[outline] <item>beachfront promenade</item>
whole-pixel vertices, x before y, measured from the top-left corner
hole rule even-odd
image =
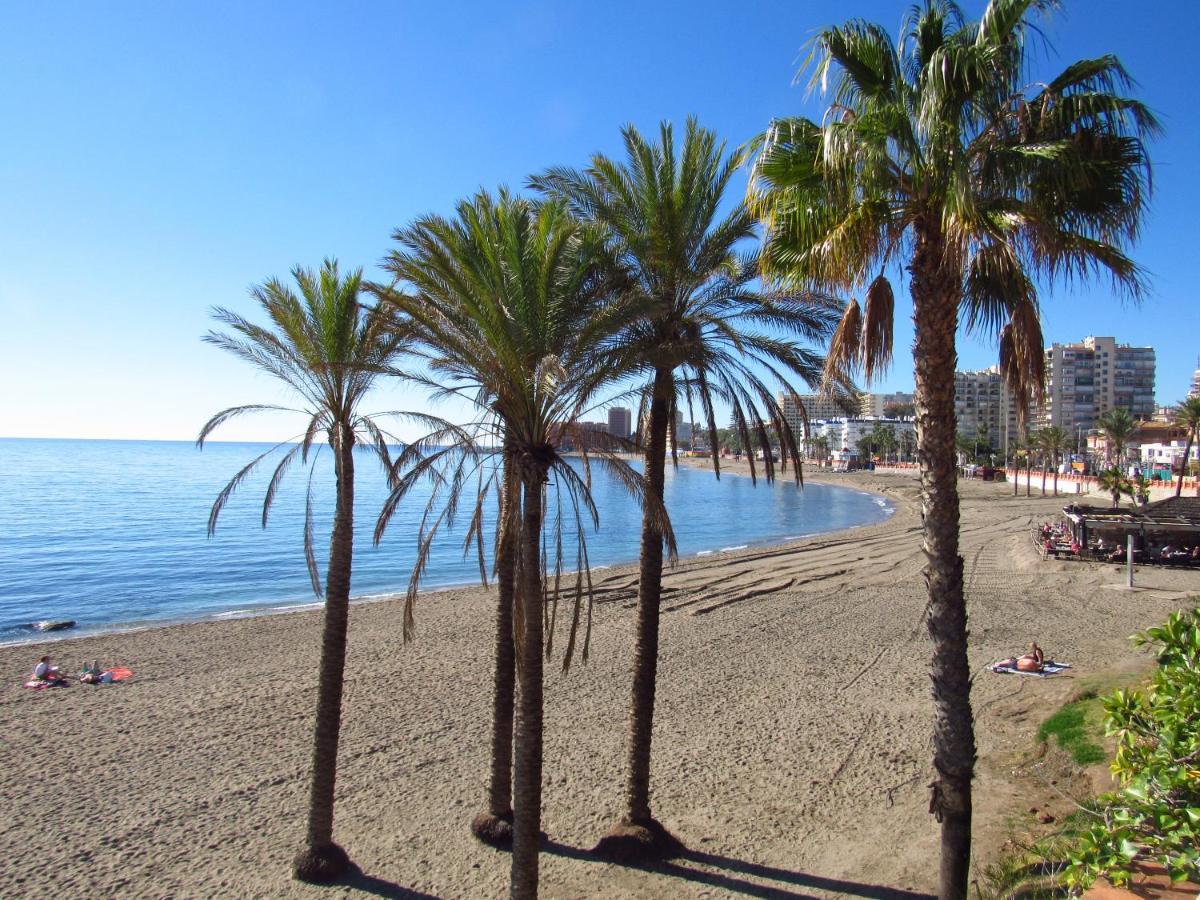
[[[366,873],[353,887],[317,890],[288,880],[288,862],[303,837],[319,617],[311,613],[189,625],[57,643],[52,650],[65,665],[92,658],[121,660],[138,674],[132,683],[109,689],[72,688],[36,694],[15,688],[17,674],[43,651],[40,646],[0,648],[0,665],[11,675],[0,712],[7,745],[0,783],[9,817],[0,835],[0,895],[95,896],[500,896],[507,890],[509,858],[474,841],[466,827],[482,796],[489,750],[492,597],[480,588],[424,596],[417,609],[418,641],[402,646],[398,603],[357,605],[352,612],[336,834]],[[543,896],[663,897],[840,894],[900,897],[933,889],[938,827],[927,814],[929,771],[928,645],[921,617],[925,602],[915,477],[882,471],[833,475],[808,471],[805,477],[885,494],[897,508],[888,522],[792,544],[686,560],[666,575],[653,781],[656,812],[696,852],[659,869],[625,869],[593,860],[587,850],[619,812],[635,574],[628,568],[601,570],[591,660],[566,674],[547,668],[545,829],[553,841],[543,860]],[[1028,540],[1029,526],[1058,512],[1062,498],[1012,496],[1011,485],[961,481],[963,526],[979,746],[976,846],[981,861],[1004,840],[1007,820],[1035,802],[1011,782],[1011,753],[1031,744],[1037,725],[1091,672],[1144,668],[1149,658],[1129,645],[1128,634],[1161,620],[1200,588],[1198,573],[1147,569],[1136,594],[1117,590],[1119,567],[1042,562]],[[991,676],[983,667],[1036,639],[1053,657],[1072,661],[1076,678],[1042,681]]]

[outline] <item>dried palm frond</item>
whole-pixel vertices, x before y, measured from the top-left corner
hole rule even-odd
[[[825,364],[823,382],[828,385],[845,381],[861,362],[862,332],[862,314],[856,298],[851,298],[832,337]]]
[[[861,358],[864,377],[868,383],[881,374],[891,362],[893,348],[893,325],[895,298],[889,281],[881,274],[874,279],[867,290],[861,337]]]

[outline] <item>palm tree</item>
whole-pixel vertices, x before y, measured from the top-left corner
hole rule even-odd
[[[800,402],[788,378],[798,378],[811,386],[819,381],[823,359],[793,340],[822,341],[833,328],[833,301],[804,294],[765,294],[756,289],[758,254],[739,248],[756,233],[752,217],[741,202],[721,214],[725,191],[744,158],[740,152],[727,156],[716,135],[688,119],[682,147],[677,150],[671,124],[662,123],[656,143],[629,126],[623,129],[625,161],[594,154],[587,169],[553,168],[531,179],[531,186],[547,195],[566,199],[577,215],[604,230],[615,276],[627,294],[640,299],[647,311],[628,331],[629,344],[639,353],[648,377],[639,418],[645,451],[645,496],[661,504],[668,442],[674,459],[673,427],[680,398],[698,405],[708,431],[713,466],[719,478],[715,410],[718,401],[731,406],[733,422],[755,478],[754,443],[762,448],[766,480],[774,479],[770,435],[779,435],[782,466],[792,463],[797,484],[801,477],[801,455],[768,379]],[[643,518],[624,816],[598,845],[598,851],[619,859],[672,855],[680,845],[653,817],[650,804],[650,761],[655,698],[664,539],[650,511]]]
[[[812,453],[820,464],[829,458],[830,447],[828,436],[823,435],[815,435],[810,442]]]
[[[1097,487],[1112,496],[1112,509],[1118,509],[1122,493],[1133,497],[1134,489],[1132,484],[1121,468],[1115,466],[1097,473]]]
[[[1057,497],[1057,488],[1059,463],[1071,443],[1070,437],[1065,430],[1057,426],[1051,426],[1040,430],[1040,442],[1045,452],[1049,454],[1054,474],[1053,485],[1053,494]]]
[[[609,302],[605,283],[597,277],[595,242],[560,202],[531,203],[502,191],[496,199],[484,191],[458,205],[454,219],[428,215],[393,234],[401,248],[391,252],[383,265],[395,278],[398,286],[373,288],[406,318],[421,355],[429,360],[432,386],[471,397],[484,412],[484,422],[495,420],[521,496],[512,495],[507,516],[517,523],[516,596],[510,633],[503,608],[497,612],[497,649],[503,653],[506,633],[515,635],[518,692],[513,760],[511,896],[522,898],[537,896],[542,772],[542,679],[545,642],[542,546],[546,486],[551,477],[596,519],[586,482],[559,452],[563,443],[591,449],[608,469],[638,497],[637,474],[609,450],[585,441],[577,423],[596,401],[598,391],[626,372],[617,335],[629,321],[625,304]],[[497,801],[499,774],[495,756],[487,816],[504,817]],[[660,533],[671,534],[662,504],[650,508]],[[464,445],[430,455],[472,454],[478,450]],[[581,573],[586,567],[586,554],[580,544]],[[388,503],[409,487],[406,481]],[[497,677],[497,694],[506,689]]]
[[[1028,442],[1028,438],[1024,439],[1018,436],[1014,444],[1013,451],[1014,482],[1013,489],[1014,496],[1017,496],[1018,490],[1017,477],[1020,471],[1022,462],[1028,460],[1030,456],[1030,451]],[[1028,473],[1027,476],[1027,497],[1029,488],[1028,483]]]
[[[1181,464],[1180,477],[1177,483],[1175,497],[1181,496],[1184,478],[1187,474],[1192,449],[1200,435],[1200,394],[1185,399],[1176,407],[1173,418],[1173,424],[1187,430],[1187,437],[1185,450]]]
[[[1115,407],[1096,419],[1096,427],[1105,441],[1105,457],[1110,466],[1119,466],[1123,463],[1125,448],[1130,438],[1139,426],[1127,408]]]
[[[303,408],[290,410],[307,416],[305,431],[255,458],[235,475],[214,501],[208,524],[209,535],[214,534],[220,513],[236,489],[270,454],[291,444],[277,464],[266,491],[262,513],[263,528],[282,479],[298,457],[305,465],[319,435],[324,435],[334,456],[336,499],[324,593],[324,615],[306,844],[293,861],[294,876],[308,882],[327,882],[339,876],[349,865],[348,855],[333,840],[333,815],[353,551],[354,445],[364,442],[389,469],[388,435],[360,406],[380,375],[397,374],[394,366],[407,344],[389,313],[360,303],[361,269],[342,276],[335,261],[326,259],[319,272],[298,267],[291,271],[300,295],[276,278],[252,289],[251,295],[271,320],[270,328],[258,325],[227,309],[216,309],[214,317],[233,332],[210,331],[203,339],[279,379],[303,401]],[[315,595],[323,595],[313,544],[312,479],[311,470],[303,546]],[[284,408],[260,404],[229,408],[215,415],[202,428],[197,443],[199,447],[220,424],[244,413]]]
[[[1033,442],[1032,447],[1038,456],[1042,474],[1041,485],[1041,496],[1044,497],[1046,493],[1046,484],[1048,476],[1048,459],[1049,453],[1046,441],[1045,429],[1039,429],[1032,434]]]
[[[851,302],[829,352],[835,370],[855,362],[869,379],[890,361],[893,302],[888,267],[906,268],[913,303],[915,384],[930,602],[927,621],[933,645],[932,688],[935,707],[933,813],[942,825],[941,896],[963,897],[968,881],[972,783],[975,757],[961,560],[958,548],[959,505],[954,475],[956,337],[961,309],[967,329],[999,335],[1001,365],[1014,396],[1025,402],[1042,392],[1044,357],[1035,286],[1037,279],[1082,279],[1102,272],[1133,297],[1142,294],[1143,274],[1121,249],[1137,236],[1149,190],[1150,167],[1144,141],[1158,126],[1145,106],[1122,95],[1130,79],[1114,56],[1082,60],[1046,80],[1029,81],[1026,39],[1038,33],[1034,15],[1056,5],[1042,0],[990,0],[979,21],[967,22],[953,0],[922,0],[908,13],[898,46],[883,27],[859,19],[819,31],[811,45],[812,84],[832,101],[820,122],[799,118],[773,122],[761,139],[750,186],[751,202],[768,229],[763,259],[768,273],[789,283],[829,291],[851,291],[867,284],[865,310]]]

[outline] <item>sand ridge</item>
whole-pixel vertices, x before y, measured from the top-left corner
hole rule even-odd
[[[352,614],[335,833],[365,873],[351,884],[318,890],[288,880],[288,861],[303,837],[319,625],[316,612],[193,624],[0,650],[0,668],[9,678],[0,698],[4,734],[0,788],[8,814],[0,825],[0,896],[495,897],[507,893],[508,856],[475,843],[466,828],[483,795],[488,758],[493,591],[473,588],[423,595],[418,608],[418,640],[403,646],[397,602],[355,605]],[[917,484],[908,474],[805,475],[888,496],[897,509],[887,522],[789,544],[684,560],[666,578],[652,785],[654,811],[692,848],[689,856],[653,870],[623,868],[593,860],[587,850],[619,813],[633,623],[632,567],[601,570],[591,660],[566,673],[547,667],[544,820],[552,845],[542,856],[543,897],[825,896],[902,897],[934,888],[938,830],[928,815],[930,705]],[[1066,500],[1016,497],[1003,485],[963,482],[963,528],[980,756],[975,839],[981,848],[1001,833],[1012,797],[995,760],[1028,741],[1038,721],[1069,694],[1072,680],[1038,681],[992,676],[983,667],[1035,638],[1052,655],[1075,663],[1075,673],[1148,664],[1126,639],[1200,593],[1200,573],[1141,570],[1139,593],[1102,589],[1121,582],[1120,569],[1039,561],[1027,534],[1031,523],[1054,515]],[[43,651],[72,666],[95,657],[134,668],[135,682],[106,688],[80,686],[34,694],[15,685]]]

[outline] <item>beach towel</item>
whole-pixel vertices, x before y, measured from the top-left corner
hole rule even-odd
[[[132,670],[125,667],[118,666],[104,670],[99,676],[99,680],[84,682],[90,684],[99,685],[108,684],[129,679],[133,674]]]
[[[68,686],[69,682],[65,680],[53,681],[48,681],[41,679],[31,679],[23,684],[24,688],[38,690],[55,687],[64,687]]]
[[[998,674],[1010,674],[1039,677],[1044,677],[1059,674],[1072,666],[1068,663],[1055,662],[1047,660],[1043,664],[1042,672],[1023,671],[1003,663],[996,663],[990,667],[991,671]]]

